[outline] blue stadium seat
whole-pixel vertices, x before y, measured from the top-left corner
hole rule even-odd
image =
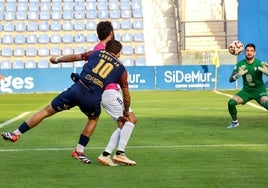
[[[120,9],[123,10],[130,10],[130,1],[128,0],[121,1],[123,0],[121,0],[120,5]]]
[[[3,35],[3,44],[13,44],[14,42],[14,37],[13,39],[12,35]]]
[[[27,11],[28,9],[28,3],[24,2],[18,2],[17,7],[17,11]]]
[[[16,0],[19,2],[26,2],[27,4],[28,0]],[[43,0],[41,0],[41,1],[42,1]]]
[[[133,38],[132,33],[126,32],[127,33],[123,33],[122,36],[122,41],[125,42],[132,42],[133,40]]]
[[[40,6],[40,10],[41,12],[44,11],[50,11],[51,10],[50,3],[48,2],[41,2]]]
[[[110,17],[110,18],[114,18],[113,19],[115,18],[118,19],[120,18],[120,11],[118,10],[111,10],[109,11]]]
[[[46,34],[40,34],[39,37],[38,42],[42,44],[48,44],[49,42],[49,36]]]
[[[95,25],[97,25],[96,22],[97,21],[87,21],[86,26],[86,30],[88,30],[95,31],[97,26]]]
[[[76,1],[74,6],[74,10],[77,11],[77,10],[82,11],[84,11],[85,7],[84,1]]]
[[[13,69],[23,69],[24,67],[24,62],[21,60],[14,60],[13,65]]]
[[[39,7],[38,2],[29,2],[28,7],[29,11],[39,11]]]
[[[14,47],[14,56],[17,57],[21,57],[25,56],[25,53],[24,48],[20,47],[16,47],[15,49]]]
[[[43,21],[39,23],[39,31],[49,31],[50,30],[50,26],[48,22],[47,21]]]
[[[132,9],[142,9],[142,5],[141,0],[132,0]]]
[[[133,18],[143,18],[143,16],[142,9],[134,9],[133,12]]]
[[[96,1],[91,1],[93,2],[86,2],[86,10],[92,10],[96,11]]]
[[[99,10],[107,10],[108,9],[107,2],[105,1],[98,1],[97,8]]]
[[[61,63],[55,64],[49,63],[49,68],[61,68]]]
[[[26,50],[26,56],[31,57],[37,56],[37,51],[35,47],[28,47]]]
[[[129,19],[127,20],[123,20],[121,23],[121,29],[126,29],[127,30],[132,29],[132,24],[130,20]]]
[[[17,11],[16,14],[16,20],[27,20],[27,12],[25,11]]]
[[[3,26],[3,31],[13,32],[15,27],[13,22],[6,22]]]
[[[11,69],[12,68],[12,64],[10,60],[3,60],[2,59],[0,68],[3,69]]]
[[[71,21],[65,21],[63,24],[63,30],[68,31],[72,31],[73,29],[73,25]]]
[[[131,10],[125,9],[126,10],[121,10],[121,18],[131,18],[132,16]]]
[[[52,36],[51,34],[50,41],[50,42],[54,44],[61,43],[62,42],[61,37],[59,34],[53,34]]]
[[[74,67],[74,63],[69,62],[67,63],[61,63],[61,67],[64,68],[70,68]]]
[[[119,8],[119,2],[117,1],[110,1],[109,4],[109,10],[118,10]]]
[[[51,7],[52,11],[61,11],[62,9],[61,2],[52,2],[52,3]]]
[[[52,31],[60,31],[61,29],[61,23],[57,21],[52,21],[50,27]]]
[[[5,57],[9,57],[13,56],[13,52],[12,48],[8,47],[4,47],[3,49],[2,47],[2,55],[1,56]]]
[[[107,19],[109,16],[108,10],[99,10],[98,14],[98,18],[103,19]]]
[[[15,12],[10,11],[6,11],[5,14],[5,16],[4,17],[6,21],[11,21],[15,20]]]
[[[36,62],[33,60],[26,60],[25,63],[25,68],[36,68]]]
[[[97,17],[97,12],[94,10],[88,10],[86,13],[86,18],[89,19],[96,19]]]
[[[0,20],[4,20],[3,12],[0,12]]]
[[[50,52],[50,56],[60,56],[61,54],[61,49],[59,47],[55,46],[53,46],[52,48],[51,46]]]
[[[65,55],[69,55],[73,54],[73,48],[71,47],[64,47],[62,50],[62,55],[64,56]]]
[[[83,67],[85,63],[85,61],[78,61],[74,62],[74,67]]]
[[[137,19],[136,18],[133,22],[133,29],[142,30],[143,28],[143,20]]]
[[[73,9],[73,3],[71,2],[64,2],[63,9],[65,11],[72,11]]]
[[[122,53],[125,55],[132,55],[133,53],[133,49],[131,45],[125,45],[124,47],[123,45]]]
[[[16,3],[14,2],[6,2],[6,11],[9,12],[7,11],[15,12],[16,10]]]
[[[146,66],[146,61],[144,57],[137,57],[135,61],[135,65],[138,66]]]
[[[121,35],[119,33],[116,33],[114,34],[115,40],[121,41]]]
[[[85,19],[85,15],[84,11],[75,11],[75,15],[74,18],[77,19]]]
[[[66,20],[72,20],[74,16],[73,15],[73,11],[71,10],[67,10],[63,12],[63,19]]]
[[[72,34],[64,34],[62,38],[62,42],[65,43],[73,43],[73,38]]]
[[[133,59],[131,58],[127,58],[123,59],[123,62],[124,66],[134,66],[135,65]]]
[[[61,20],[62,19],[62,15],[61,11],[52,11],[52,15],[51,16],[52,20]]]
[[[75,54],[79,54],[85,52],[86,51],[83,46],[77,46],[79,47],[75,47],[74,52]]]
[[[22,22],[18,21],[17,23],[16,21],[15,30],[18,32],[25,32],[26,30],[26,26],[25,22]]]
[[[0,2],[0,12],[4,12],[5,9],[4,2]]]
[[[114,30],[119,30],[121,26],[120,21],[114,20],[111,21],[111,22],[113,26]]]
[[[84,43],[85,41],[85,37],[83,33],[79,33],[75,35],[74,38],[74,42],[79,43]]]
[[[15,38],[15,43],[18,44],[24,44],[26,42],[25,37],[24,35],[16,35]]]
[[[42,47],[38,49],[38,56],[45,57],[49,56],[49,49],[46,47]]]
[[[40,20],[50,20],[50,12],[48,11],[40,11]]]
[[[27,30],[30,31],[38,31],[38,26],[36,22],[29,22],[28,25]]]
[[[91,42],[94,43],[98,41],[97,35],[95,33],[93,34],[94,33],[89,33],[87,36],[87,42]]]
[[[39,14],[38,16],[39,12],[37,11],[28,11],[28,20],[39,20]]]
[[[37,64],[37,68],[49,68],[49,64],[48,60],[44,60],[42,59],[38,61]]]
[[[135,54],[141,55],[145,54],[145,50],[144,45],[137,45],[139,46],[135,46],[134,50]]]
[[[37,42],[37,38],[36,34],[31,34],[27,35],[26,43],[27,42],[29,44],[36,44]]]
[[[75,21],[74,28],[75,30],[79,30],[80,31],[85,29],[85,26],[83,22],[81,21],[77,21],[76,23]]]
[[[134,36],[134,41],[137,42],[144,42],[144,34],[141,32],[137,33],[135,33]]]

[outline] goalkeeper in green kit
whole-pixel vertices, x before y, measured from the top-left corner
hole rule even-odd
[[[266,109],[268,109],[268,98],[265,85],[262,78],[263,74],[268,75],[268,64],[259,60],[255,58],[256,48],[254,44],[250,43],[245,46],[245,58],[237,63],[230,77],[229,81],[232,82],[236,81],[238,78],[242,77],[243,81],[243,89],[234,95],[228,102],[228,109],[230,116],[231,114],[232,121],[230,125],[226,128],[234,128],[239,127],[239,123],[237,117],[237,112],[236,105],[241,104],[245,104],[251,100],[255,100],[262,106]]]

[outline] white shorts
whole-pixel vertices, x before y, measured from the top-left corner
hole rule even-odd
[[[101,104],[105,111],[116,121],[119,118],[117,117],[123,116],[124,105],[122,96],[121,92],[113,89],[108,89],[107,91],[106,89],[102,95],[102,100]],[[132,112],[132,110],[133,109],[129,108],[129,112]]]

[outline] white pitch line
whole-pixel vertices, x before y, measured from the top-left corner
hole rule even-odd
[[[16,117],[6,121],[6,122],[0,124],[0,128],[1,128],[18,120],[22,118],[32,112],[30,111],[26,112],[20,114]]]
[[[174,148],[212,148],[229,147],[268,147],[268,144],[218,144],[210,145],[204,144],[206,145],[197,144],[199,145],[178,145],[160,146],[128,146],[129,149],[149,149]],[[72,148],[35,148],[29,149],[31,148],[26,149],[0,149],[0,152],[14,152],[33,151],[66,151],[74,149]],[[90,147],[85,150],[98,150],[103,149],[102,147]]]
[[[246,104],[255,108],[258,109],[265,111],[268,111],[266,109],[261,106],[255,104],[250,102],[246,103]],[[222,95],[227,96],[231,98],[232,96],[232,95],[220,92],[221,91],[213,91],[216,93]]]

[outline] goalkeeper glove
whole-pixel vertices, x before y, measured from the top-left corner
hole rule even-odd
[[[268,64],[265,62],[261,62],[262,66],[261,68],[259,65],[258,70],[259,70],[268,76]]]
[[[247,73],[249,71],[244,69],[247,67],[245,65],[241,65],[243,66],[239,67],[239,69],[237,73],[233,76],[233,79],[236,80],[240,77]]]

